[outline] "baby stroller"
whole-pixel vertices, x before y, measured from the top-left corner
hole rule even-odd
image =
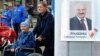
[[[16,34],[14,30],[7,26],[3,23],[0,23],[0,51],[2,51],[4,47],[8,44],[13,43],[15,38],[16,38]]]

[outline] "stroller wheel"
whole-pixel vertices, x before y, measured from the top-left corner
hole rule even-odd
[[[42,56],[42,54],[36,53],[32,53],[27,56]]]

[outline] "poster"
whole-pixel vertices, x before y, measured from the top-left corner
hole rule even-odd
[[[98,29],[99,31],[98,27],[99,29],[100,27],[97,26],[100,25],[99,22],[100,20],[95,18],[100,18],[98,14],[97,16],[97,13],[100,14],[99,11],[96,11],[100,9],[98,3],[97,5],[97,1],[96,4],[94,0],[70,0],[67,4],[65,1],[62,5],[61,16],[61,40],[64,41],[100,41],[99,35],[100,36]]]

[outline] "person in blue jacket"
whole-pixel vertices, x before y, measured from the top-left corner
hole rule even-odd
[[[25,19],[27,16],[26,10],[24,6],[20,3],[22,1],[20,0],[15,0],[15,5],[13,9],[13,17],[12,18],[14,29],[17,35],[18,35],[18,32],[20,32],[20,23],[24,21],[25,21]]]
[[[42,53],[40,52],[42,51],[38,48],[42,45],[45,46],[44,53],[43,51],[43,56],[54,56],[54,19],[53,15],[49,12],[47,10],[47,4],[45,2],[41,1],[41,3],[40,1],[37,7],[38,13],[39,13],[36,26],[35,27],[33,31],[33,32],[36,36],[36,52]]]
[[[13,56],[14,55],[14,50],[16,54],[16,56],[26,56],[31,53],[25,53],[25,52],[21,52],[21,48],[34,48],[35,47],[35,38],[34,38],[34,34],[32,32],[29,31],[29,23],[26,21],[21,23],[20,27],[21,27],[21,32],[19,33],[17,40],[15,42],[14,45],[11,47],[10,52],[7,52],[5,53],[5,56],[7,56],[8,55],[9,56],[10,55],[10,56]],[[16,51],[15,50],[16,50]]]
[[[7,26],[11,27],[11,20],[12,16],[11,12],[8,7],[8,3],[6,2],[4,2],[3,7],[3,11],[1,15],[0,16],[1,20],[0,18],[0,22],[6,25]]]

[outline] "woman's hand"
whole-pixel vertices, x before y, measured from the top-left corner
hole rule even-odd
[[[1,17],[4,18],[8,18],[2,15]]]
[[[42,41],[42,37],[40,36],[36,38],[36,40],[41,41]]]
[[[0,13],[0,18],[8,18],[6,17],[1,14]]]

